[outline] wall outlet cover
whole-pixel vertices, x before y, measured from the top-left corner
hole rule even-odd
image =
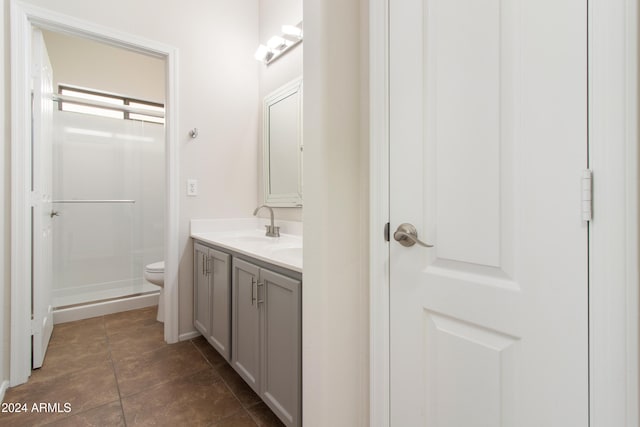
[[[194,179],[188,179],[187,182],[187,195],[190,196],[197,196],[198,192],[198,181]]]

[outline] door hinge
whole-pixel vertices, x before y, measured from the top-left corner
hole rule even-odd
[[[32,317],[31,322],[31,336],[39,334],[38,324],[36,319]]]
[[[384,230],[384,237],[385,241],[389,242],[390,240],[390,224],[388,221],[385,225]]]
[[[37,206],[40,201],[41,197],[40,198],[40,193],[37,191],[31,191],[29,197],[29,202],[31,207]]]
[[[581,201],[582,219],[585,221],[591,221],[593,218],[593,172],[589,169],[585,169],[582,174],[581,186],[581,190],[582,194]]]

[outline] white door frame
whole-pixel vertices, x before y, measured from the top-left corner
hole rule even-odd
[[[638,425],[638,297],[639,191],[638,110],[638,53],[638,12],[636,0],[589,0],[589,166],[594,172],[594,218],[590,227],[590,425],[594,427],[619,426],[630,427]],[[388,0],[369,0],[370,48],[370,243],[370,425],[376,427],[390,426],[389,401],[389,243],[382,240],[382,231],[389,218],[389,99]]]
[[[592,427],[611,426],[638,426],[638,239],[639,234],[638,187],[639,160],[637,127],[638,123],[638,66],[638,11],[637,0],[589,0],[589,167],[593,170],[594,216],[590,229],[590,277],[589,290],[590,308],[590,419]]]
[[[165,161],[166,179],[165,224],[165,325],[164,332],[166,342],[178,342],[178,299],[179,233],[178,216],[179,196],[178,185],[179,171],[177,122],[178,90],[178,50],[174,47],[78,19],[16,0],[11,0],[11,26],[11,232],[11,315],[10,382],[12,386],[26,382],[31,372],[31,281],[30,176],[31,172],[30,149],[31,127],[30,95],[31,85],[31,32],[32,26],[94,40],[114,46],[164,59],[166,66]]]

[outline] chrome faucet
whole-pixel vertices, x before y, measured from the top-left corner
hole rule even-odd
[[[273,209],[269,206],[265,205],[261,205],[254,210],[253,215],[255,216],[261,208],[265,207],[265,208],[269,209],[270,213],[270,225],[265,225],[266,231],[265,235],[269,237],[280,237],[279,229],[280,227],[274,225],[274,214]]]

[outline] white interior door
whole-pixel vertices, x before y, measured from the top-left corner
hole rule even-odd
[[[587,163],[587,0],[390,0],[390,229],[392,234],[403,222],[415,225],[419,237],[434,247],[404,246],[391,237],[390,284],[390,421],[393,427],[422,426],[453,427],[494,426],[584,426],[588,425],[588,327],[587,224],[581,220],[581,174]]]
[[[40,30],[34,29],[32,43],[33,66],[32,135],[32,231],[33,235],[32,252],[33,281],[32,290],[32,329],[33,333],[32,356],[32,368],[41,367],[53,329],[52,285],[53,268],[52,223],[55,213],[52,208],[53,158],[52,148],[53,138],[53,74],[43,37]]]

